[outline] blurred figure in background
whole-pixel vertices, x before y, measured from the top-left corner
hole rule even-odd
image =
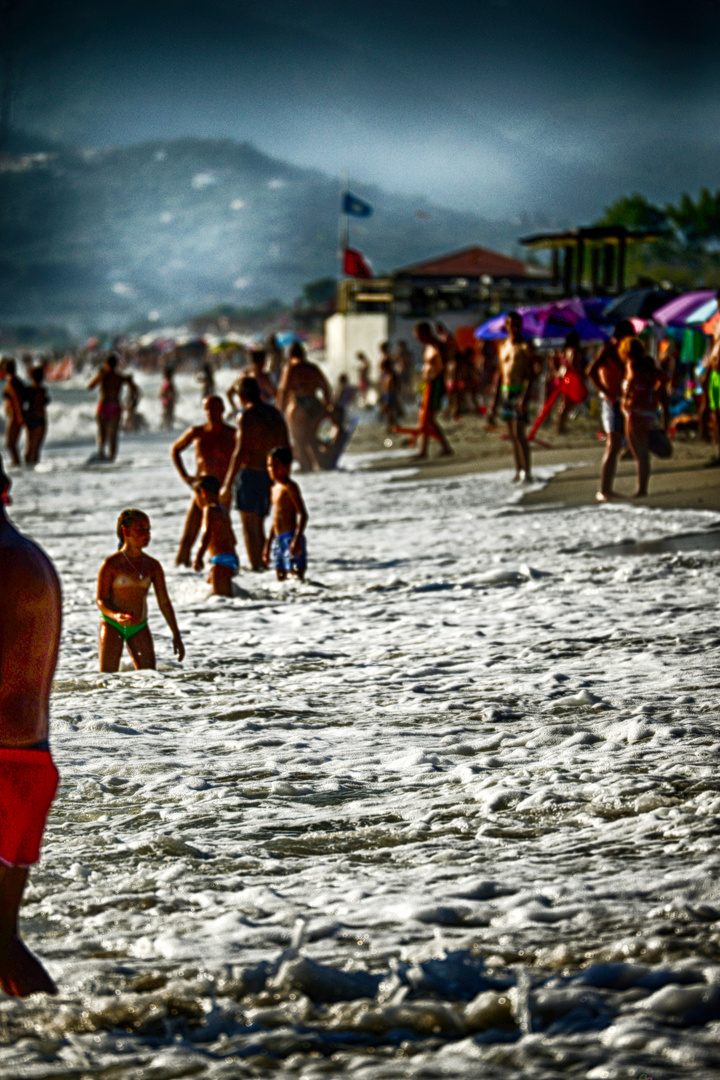
[[[319,470],[321,466],[318,459],[317,430],[322,419],[331,414],[332,396],[326,379],[319,367],[307,359],[304,347],[298,342],[290,347],[288,362],[283,371],[277,391],[276,406],[284,412],[295,457],[301,471]]]
[[[24,422],[27,432],[27,440],[25,458],[26,464],[37,464],[40,459],[40,451],[46,435],[47,427],[46,407],[50,402],[50,397],[44,385],[44,369],[42,365],[38,365],[31,370],[31,382],[26,391],[24,406]]]
[[[7,449],[13,464],[19,466],[21,462],[18,447],[18,443],[23,424],[23,409],[25,394],[25,388],[23,383],[16,373],[16,364],[13,358],[5,358],[2,363],[2,374],[5,384],[3,393],[6,422],[5,440]]]
[[[88,390],[99,388],[99,400],[97,410],[98,442],[97,459],[114,461],[117,451],[118,434],[121,416],[121,396],[123,388],[128,383],[128,378],[118,372],[119,356],[112,352],[87,386]]]
[[[163,430],[172,430],[174,423],[174,414],[177,398],[177,392],[174,383],[174,379],[175,369],[173,365],[167,364],[164,369],[162,382],[159,395],[160,399],[162,414],[162,423],[161,425]]]
[[[568,371],[574,371],[581,380],[585,383],[585,372],[587,359],[581,347],[579,335],[575,330],[569,332],[565,339],[564,347],[559,358],[560,362],[557,371],[557,378],[562,379]],[[561,404],[558,414],[556,428],[557,434],[565,434],[568,415],[574,406],[574,402],[568,397],[561,394]]]
[[[370,387],[370,362],[366,354],[359,350],[356,354],[357,380],[357,386],[358,398],[363,408],[369,408],[368,396]]]
[[[215,378],[212,364],[207,358],[202,364],[196,378],[201,385],[201,401],[215,393]]]

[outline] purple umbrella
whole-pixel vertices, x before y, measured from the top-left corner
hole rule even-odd
[[[582,340],[596,340],[607,339],[607,334],[594,322],[588,318],[582,300],[574,299],[518,309],[522,317],[522,334],[529,338],[552,339],[562,339],[572,330],[576,330]],[[489,319],[475,331],[475,336],[484,340],[501,339],[506,336],[505,321],[507,312]]]
[[[653,313],[653,320],[663,325],[685,326],[687,321],[698,309],[709,301],[715,298],[717,294],[717,290],[697,290],[691,292],[687,292],[663,305]]]

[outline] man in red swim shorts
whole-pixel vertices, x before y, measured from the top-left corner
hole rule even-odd
[[[20,534],[8,520],[0,498],[0,670],[2,677],[0,684],[0,987],[8,995],[23,996],[37,992],[56,993],[56,988],[48,973],[21,941],[18,928],[18,912],[30,865],[38,860],[46,817],[57,788],[58,774],[48,749],[49,695],[58,653],[61,618],[60,585],[52,563],[37,545]],[[0,497],[8,491],[10,483],[0,460]]]

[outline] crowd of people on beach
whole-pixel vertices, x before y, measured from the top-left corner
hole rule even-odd
[[[357,387],[343,374],[334,393],[322,371],[296,341],[285,358],[276,350],[254,347],[226,396],[236,424],[225,421],[225,402],[215,391],[214,367],[205,357],[197,372],[205,418],[175,439],[169,452],[180,478],[192,492],[175,563],[203,573],[208,559],[208,581],[215,595],[230,597],[240,561],[231,517],[235,502],[250,571],[274,568],[278,580],[305,577],[307,509],[291,470],[327,469],[334,466],[349,434],[348,412],[354,403],[371,408],[372,371],[367,356],[359,354]],[[604,503],[615,497],[614,474],[624,446],[636,464],[638,498],[647,495],[651,455],[670,456],[668,402],[678,375],[670,347],[662,348],[657,360],[651,357],[630,322],[618,322],[610,339],[588,363],[577,334],[569,333],[562,348],[545,363],[523,332],[522,314],[510,312],[505,319],[506,335],[498,347],[464,348],[444,325],[419,322],[413,331],[423,356],[417,368],[404,341],[393,354],[386,342],[380,350],[376,398],[379,416],[389,432],[406,434],[422,459],[434,439],[445,457],[453,452],[439,417],[444,406],[456,420],[470,411],[484,415],[492,432],[498,416],[506,425],[518,482],[532,481],[531,446],[534,429],[560,396],[557,430],[564,433],[574,405],[585,401],[588,382],[598,393],[605,444],[597,500]],[[29,867],[37,861],[46,817],[59,779],[48,748],[48,702],[59,647],[61,602],[58,578],[48,557],[12,525],[6,513],[11,483],[0,458],[0,576],[3,580],[0,666],[5,675],[0,692],[0,988],[11,996],[56,991],[51,977],[20,940],[18,914]],[[129,507],[118,516],[116,549],[100,566],[95,597],[100,616],[99,663],[102,672],[117,672],[126,646],[136,669],[155,668],[155,651],[146,613],[150,586],[171,632],[173,652],[181,663],[186,653],[161,564],[146,553],[151,537],[151,520],[143,510]],[[12,466],[21,466],[20,439],[25,431],[25,464],[37,464],[47,427],[48,396],[42,363],[29,365],[29,385],[18,376],[15,360],[3,360],[6,447]],[[116,352],[110,352],[90,379],[87,389],[98,393],[96,464],[115,460],[123,413],[129,430],[138,430],[139,387]],[[720,465],[720,334],[712,343],[703,374],[704,417],[715,437],[716,455],[709,464]],[[163,428],[174,424],[176,364],[166,362],[160,392]],[[544,371],[546,404],[528,433],[529,408]],[[415,379],[419,379],[419,413],[416,427],[400,427],[402,416],[417,401]],[[194,449],[194,468],[189,470],[182,455]],[[324,421],[332,434],[322,439],[318,430]]]

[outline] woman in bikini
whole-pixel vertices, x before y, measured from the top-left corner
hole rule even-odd
[[[150,586],[153,585],[158,604],[173,636],[173,649],[179,661],[183,660],[185,652],[172,605],[167,592],[163,570],[159,562],[145,554],[143,550],[150,541],[150,522],[146,514],[136,509],[127,509],[119,516],[117,528],[120,549],[104,562],[99,572],[96,601],[101,614],[99,645],[100,671],[105,672],[118,672],[124,644],[126,643],[136,669],[156,668],[153,640],[147,622],[147,596]]]

